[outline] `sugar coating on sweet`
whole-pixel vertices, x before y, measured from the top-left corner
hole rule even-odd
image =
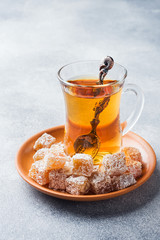
[[[128,156],[132,159],[130,160],[142,162],[142,156],[140,152],[137,148],[133,147],[126,147],[122,149],[122,153],[123,151],[127,157]]]
[[[134,174],[128,173],[130,174],[126,173],[124,174],[123,174],[119,176],[113,176],[111,179],[113,190],[114,191],[123,189],[128,187],[136,183],[136,181],[133,175]]]
[[[56,141],[56,138],[55,138],[49,134],[45,133],[40,137],[39,137],[35,143],[33,148],[35,149],[33,150],[38,150],[42,148],[50,148],[52,144]]]
[[[69,176],[73,174],[73,162],[71,161],[66,161],[64,166],[63,169],[66,175]]]
[[[52,170],[49,174],[49,188],[51,188],[57,190],[65,190],[66,188],[65,183],[65,179],[66,181],[67,176],[64,172],[63,169],[60,169],[56,170]]]
[[[29,171],[29,176],[33,179],[39,184],[41,185],[45,185],[45,184],[49,183],[49,172],[50,171],[46,170],[44,163],[44,161],[42,160],[41,160],[34,162],[32,165],[30,170]]]
[[[120,153],[111,154],[113,155],[109,154],[108,154],[103,157],[102,166],[102,167],[106,173],[108,175],[112,176],[116,175],[117,176],[122,174],[127,171],[126,160],[125,155],[126,154],[118,152]]]
[[[136,178],[140,177],[142,174],[142,163],[138,161],[134,161],[128,158],[127,159],[126,164],[128,168],[128,172],[129,172]]]
[[[66,191],[71,194],[74,195],[81,195],[85,194],[89,191],[90,187],[90,184],[88,178],[83,176],[71,176],[67,178],[65,182],[66,186]]]
[[[97,164],[99,165],[93,165],[93,170],[91,175],[92,176],[88,178],[90,178],[96,174],[99,174],[99,172],[104,172],[101,167],[101,165]]]
[[[84,176],[88,177],[91,176],[91,175],[93,171],[93,160],[91,156],[92,155],[84,154],[76,154],[72,157],[73,165],[73,174],[76,175],[80,176]]]
[[[49,149],[47,148],[43,148],[39,149],[34,155],[33,158],[34,162],[40,160],[42,160],[47,153],[49,153]]]
[[[61,156],[64,156],[65,158],[66,155],[64,151],[64,144],[61,142],[51,145],[50,150],[51,152]]]
[[[97,173],[99,170],[100,166],[98,165],[93,165],[93,173]]]
[[[60,156],[51,152],[49,152],[49,153],[45,155],[43,160],[44,162],[45,167],[47,170],[58,169],[63,168],[66,161],[66,157]]]
[[[96,194],[103,194],[109,192],[113,191],[112,190],[111,180],[110,176],[109,176],[102,172],[98,172],[100,173],[96,173],[92,175],[93,176],[89,178],[91,186],[91,191]]]

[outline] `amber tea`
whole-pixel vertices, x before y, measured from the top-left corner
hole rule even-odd
[[[94,155],[96,162],[96,158],[100,159],[104,154],[109,153],[114,153],[120,151],[121,141],[121,131],[119,115],[119,110],[121,93],[121,89],[117,92],[112,94],[113,90],[112,84],[114,83],[114,87],[117,81],[111,80],[105,80],[104,83],[105,87],[101,88],[91,88],[98,84],[98,79],[80,79],[76,80],[72,80],[67,82],[71,83],[76,85],[70,87],[70,91],[64,92],[65,99],[66,103],[66,107],[69,106],[66,110],[67,112],[66,127],[65,138],[65,150],[67,154],[72,155],[75,153],[76,149],[74,144],[77,138],[81,135],[90,133],[92,129],[92,125],[91,123],[96,117],[96,112],[101,108],[98,118],[95,120],[98,120],[98,124],[96,127],[96,134],[98,138],[99,142],[98,151],[97,157]],[[91,147],[92,148],[86,148],[84,152],[92,155],[95,150]],[[80,150],[76,152],[79,152],[81,152],[81,148]]]

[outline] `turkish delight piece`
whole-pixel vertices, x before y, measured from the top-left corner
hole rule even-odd
[[[71,194],[74,195],[81,195],[85,194],[89,191],[90,187],[90,184],[88,178],[83,176],[71,176],[67,178],[65,182],[66,186],[66,191]]]
[[[116,175],[117,176],[122,174],[127,171],[126,160],[125,155],[126,154],[118,152],[120,153],[111,154],[113,155],[109,154],[108,154],[103,157],[102,166],[102,167],[106,173],[108,175],[112,176]]]
[[[93,171],[93,160],[91,156],[92,155],[84,154],[76,154],[72,157],[73,163],[73,174],[75,175],[84,176],[88,177],[91,176],[91,175]]]
[[[57,154],[55,155],[59,155],[65,157],[66,155],[64,151],[64,144],[61,142],[51,145],[50,150],[51,152]]]
[[[90,180],[91,187],[91,191],[96,194],[103,194],[109,192],[113,191],[112,190],[111,180],[110,176],[109,176],[102,172],[98,172],[100,173],[96,173],[91,176],[89,180]]]
[[[55,154],[51,152],[49,152],[49,153],[45,155],[43,160],[45,165],[45,168],[48,170],[59,169],[64,167],[66,161],[66,157],[60,156]]]
[[[127,159],[126,164],[128,168],[128,171],[132,174],[133,174],[134,177],[137,178],[141,176],[142,174],[142,163],[138,161],[134,161],[128,158]]]
[[[123,174],[119,176],[114,176],[111,178],[112,186],[114,191],[123,189],[128,187],[136,183],[136,181],[133,175],[134,174],[128,173],[130,174],[126,173],[124,174]]]
[[[122,153],[123,151],[127,157],[128,156],[132,159],[130,160],[142,162],[142,157],[140,152],[137,148],[131,147],[126,147],[122,149]]]
[[[45,133],[39,138],[38,138],[34,145],[34,150],[36,150],[36,151],[42,148],[50,148],[52,144],[56,141],[56,138],[55,138],[49,134]]]
[[[50,147],[49,151],[55,155],[59,156],[60,157],[64,157],[68,162],[71,161],[71,157],[66,155],[66,153],[64,151],[64,144],[62,142],[58,142],[60,143],[54,144]]]
[[[42,148],[40,149],[35,153],[33,157],[34,161],[34,162],[40,160],[42,160],[47,153],[49,153],[49,149],[47,148]]]
[[[41,185],[45,185],[45,184],[49,183],[49,172],[50,171],[46,170],[44,163],[44,161],[42,160],[41,160],[34,162],[32,165],[30,170],[29,171],[29,177],[30,177],[34,180],[39,184]]]
[[[66,186],[65,185],[65,181],[67,177],[67,175],[65,174],[63,169],[58,169],[60,170],[52,170],[49,174],[49,188],[51,188],[57,190],[65,190]]]

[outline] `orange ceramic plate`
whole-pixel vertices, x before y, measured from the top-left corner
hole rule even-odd
[[[137,188],[147,181],[152,174],[155,168],[156,164],[156,156],[151,146],[141,137],[132,132],[127,133],[123,138],[123,146],[130,146],[138,148],[141,151],[143,159],[143,171],[142,176],[138,179],[136,184],[122,190],[104,194],[94,195],[73,195],[65,193],[58,191],[52,190],[44,186],[38,184],[28,176],[28,173],[32,163],[34,162],[32,157],[34,153],[33,146],[35,141],[45,132],[47,132],[57,138],[57,142],[63,141],[64,133],[64,126],[56,126],[58,127],[51,128],[44,131],[40,132],[33,136],[24,143],[19,150],[16,157],[16,167],[20,175],[25,181],[38,190],[46,194],[59,198],[68,200],[79,201],[94,201],[107,199],[119,196],[127,193]]]

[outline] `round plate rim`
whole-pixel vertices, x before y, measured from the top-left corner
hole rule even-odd
[[[25,174],[23,172],[20,167],[19,163],[21,160],[21,154],[25,148],[25,147],[32,139],[37,137],[37,138],[41,135],[46,132],[48,133],[53,131],[56,130],[62,130],[64,129],[64,125],[60,125],[55,127],[49,128],[35,134],[28,139],[22,144],[17,153],[16,156],[15,160],[16,168],[19,174],[22,178],[24,180],[33,187],[39,191],[51,196],[62,199],[76,201],[96,201],[103,200],[120,196],[132,191],[136,189],[146,182],[151,176],[153,173],[155,169],[156,165],[156,155],[153,149],[149,143],[147,141],[137,134],[131,131],[126,134],[127,135],[135,136],[145,143],[153,154],[153,158],[152,167],[144,176],[137,181],[137,183],[127,188],[121,190],[103,194],[93,195],[73,195],[66,193],[58,191],[52,190],[43,186],[40,185],[34,181]]]

